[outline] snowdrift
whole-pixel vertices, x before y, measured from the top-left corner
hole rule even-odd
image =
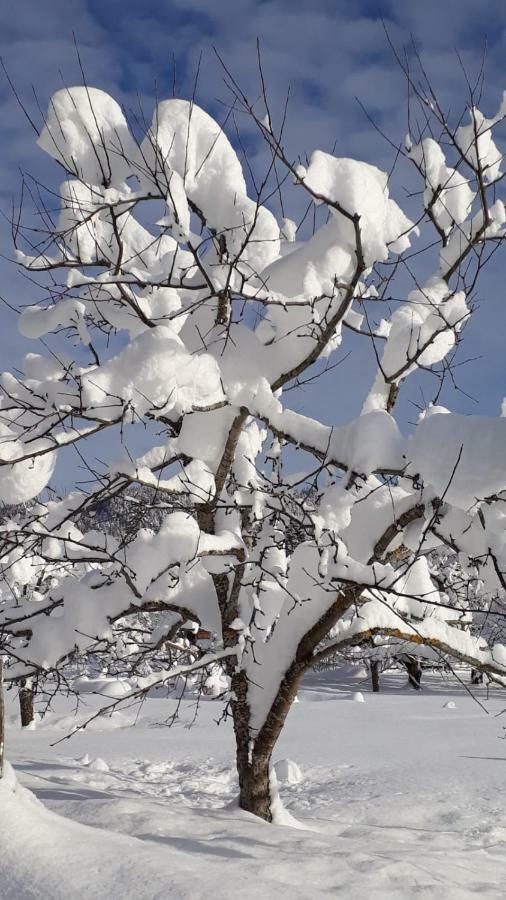
[[[58,815],[45,808],[31,792],[19,785],[12,767],[7,763],[4,777],[0,782],[0,900],[67,900],[71,897],[89,900],[126,900],[134,897],[140,900],[184,900],[202,898],[210,893],[218,897],[218,871],[214,877],[207,864],[200,877],[195,874],[198,864],[189,855],[146,841],[84,825]]]

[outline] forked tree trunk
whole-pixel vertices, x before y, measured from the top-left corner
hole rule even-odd
[[[239,807],[267,821],[272,823],[272,805],[270,768],[273,751],[298,690],[299,683],[305,667],[294,661],[287,671],[279,687],[277,694],[262,726],[254,741],[251,740],[250,721],[250,711],[247,699],[247,679],[244,673],[239,673],[232,681],[235,698],[233,705],[234,726],[237,752],[236,758],[239,781]]]
[[[370,665],[371,673],[372,689],[374,693],[380,693],[380,665],[379,661],[372,661]]]
[[[4,761],[5,733],[5,709],[3,685],[3,659],[0,655],[0,779],[3,775]]]
[[[300,640],[293,661],[286,671],[262,726],[254,738],[251,732],[251,713],[248,701],[248,679],[246,673],[233,671],[230,662],[231,684],[233,696],[232,707],[237,753],[237,766],[240,786],[239,803],[241,808],[267,821],[272,822],[272,803],[270,773],[270,765],[273,751],[295,698],[304,672],[314,663],[314,649],[340,617],[358,597],[362,589],[360,585],[352,585],[347,592],[341,592],[333,605]]]
[[[31,724],[34,718],[34,692],[29,683],[22,681],[19,691],[19,702],[21,723],[22,727],[26,727]]]
[[[272,820],[270,786],[270,762],[275,740],[263,745],[260,750],[256,752],[251,738],[250,723],[250,709],[248,701],[248,682],[244,672],[234,672],[231,676],[231,680],[234,697],[232,704],[233,719],[236,744],[236,758],[239,786],[239,804],[240,808],[270,822]]]

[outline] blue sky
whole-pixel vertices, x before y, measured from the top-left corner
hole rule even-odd
[[[352,155],[389,169],[392,157],[390,147],[372,130],[356,101],[357,95],[377,121],[396,140],[406,132],[404,82],[387,44],[379,18],[384,17],[393,41],[400,47],[414,36],[444,103],[460,108],[465,100],[465,84],[454,53],[457,47],[469,72],[477,69],[485,38],[488,44],[485,112],[494,112],[506,83],[506,3],[502,0],[383,0],[160,0],[17,0],[15,7],[0,3],[0,52],[22,98],[33,113],[38,114],[32,91],[34,85],[43,109],[63,78],[67,84],[81,82],[72,36],[75,31],[89,83],[108,91],[128,108],[138,108],[139,99],[149,119],[155,98],[171,94],[175,58],[178,95],[190,96],[200,53],[202,60],[197,99],[208,110],[220,113],[219,99],[227,99],[221,73],[211,49],[214,44],[249,95],[256,93],[256,37],[261,39],[263,62],[273,106],[282,104],[289,83],[292,97],[286,140],[293,155],[336,146],[337,155]],[[480,401],[477,405],[461,394],[447,397],[448,405],[460,411],[497,414],[506,391],[503,341],[506,330],[505,256],[498,254],[480,286],[481,307],[467,334],[462,356],[486,355],[485,359],[461,370],[461,385]],[[0,81],[0,205],[8,211],[11,196],[17,193],[21,168],[54,185],[57,174],[50,160],[36,148],[33,134],[5,83]],[[372,374],[356,355],[344,380],[338,369],[339,386],[330,380],[296,402],[320,412],[327,421],[343,421],[356,413],[349,385],[358,384],[364,392]],[[14,314],[0,307],[2,369],[19,364],[28,347],[17,334]],[[0,260],[0,293],[14,305],[33,301],[37,294],[7,261]],[[415,398],[408,388],[399,411],[406,422],[414,416],[408,400]],[[8,257],[11,251],[8,228],[0,226],[1,253]],[[72,464],[69,460],[60,470],[61,482],[72,481]],[[395,186],[395,197],[403,204],[402,176]]]

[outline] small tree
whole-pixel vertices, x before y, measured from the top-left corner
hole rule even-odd
[[[388,176],[372,165],[315,151],[305,166],[289,156],[266,99],[252,105],[227,73],[235,108],[250,117],[270,153],[264,175],[251,173],[249,195],[239,159],[221,126],[193,102],[174,99],[158,103],[150,128],[136,141],[120,107],[109,96],[86,85],[57,92],[37,143],[58,162],[65,176],[56,200],[37,185],[37,221],[16,218],[13,229],[19,264],[47,285],[47,299],[22,311],[21,332],[31,338],[64,332],[78,348],[65,357],[58,342],[51,355],[28,354],[21,375],[4,373],[1,384],[1,495],[10,503],[34,495],[49,481],[60,449],[108,434],[109,458],[87,489],[39,506],[16,528],[4,526],[5,547],[72,564],[70,573],[39,601],[4,602],[1,625],[17,645],[13,679],[58,669],[72,653],[112,647],[115,623],[145,611],[173,612],[170,628],[191,620],[219,636],[216,650],[141,680],[131,697],[171,678],[221,661],[228,675],[242,808],[271,821],[270,758],[303,675],[316,661],[380,635],[432,647],[486,672],[506,674],[506,653],[448,622],[444,586],[434,580],[426,555],[431,546],[447,544],[460,554],[464,571],[477,566],[490,594],[504,589],[506,563],[503,503],[506,492],[506,419],[456,415],[430,404],[409,436],[402,436],[395,418],[397,397],[408,377],[423,367],[443,379],[472,310],[471,295],[481,268],[503,237],[506,216],[501,199],[500,155],[492,138],[506,110],[487,120],[478,110],[471,90],[468,124],[452,127],[428,84],[414,92],[422,111],[422,126],[398,150],[420,177],[423,199],[415,225],[390,197]],[[347,342],[366,341],[378,372],[358,416],[347,424],[330,427],[290,409],[287,389],[322,374],[323,362]],[[190,510],[167,513],[157,531],[143,527],[125,538],[77,528],[85,513],[134,484],[151,486],[161,502],[186,493]],[[268,205],[290,181],[315,211],[315,231],[307,236],[287,219],[280,225]],[[312,491],[297,495],[282,463],[295,445],[313,458]],[[143,456],[117,459],[126,424],[152,429],[154,446]],[[440,250],[432,278],[421,278],[415,270],[429,225]],[[409,252],[421,224],[420,250]],[[407,296],[402,286],[408,273],[413,281]],[[153,647],[165,636],[152,629]]]

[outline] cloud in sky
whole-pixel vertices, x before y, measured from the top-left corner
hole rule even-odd
[[[406,131],[405,82],[390,50],[380,21],[383,16],[393,41],[399,48],[414,36],[445,105],[461,108],[465,100],[465,82],[454,52],[457,47],[466,68],[472,73],[478,69],[485,38],[488,46],[485,112],[494,111],[504,87],[503,64],[506,53],[506,5],[503,0],[426,0],[420,3],[390,0],[213,0],[50,0],[42,5],[36,0],[16,0],[15,12],[5,4],[0,4],[0,52],[21,97],[38,123],[41,119],[32,90],[33,85],[43,110],[52,92],[65,84],[82,81],[71,34],[76,36],[89,83],[108,91],[129,109],[138,109],[139,101],[150,119],[155,97],[171,94],[175,59],[178,94],[191,97],[199,56],[203,55],[196,99],[219,117],[224,113],[219,101],[228,99],[221,71],[212,49],[215,45],[237,79],[251,97],[257,92],[256,38],[260,37],[263,63],[273,107],[280,109],[291,85],[291,109],[285,138],[292,154],[335,147],[338,155],[352,155],[388,168],[392,160],[391,148],[371,127],[357,103],[357,95],[381,127],[398,140]],[[468,332],[463,356],[487,354],[487,359],[462,370],[462,385],[480,400],[479,411],[496,414],[505,391],[502,340],[506,327],[506,307],[501,276],[506,260],[497,255],[493,272],[484,278],[480,292],[484,303]],[[53,185],[58,175],[50,160],[36,148],[33,133],[5,82],[0,87],[0,203],[5,211],[19,184],[19,169],[27,170]],[[1,295],[16,305],[37,298],[36,289],[7,262],[0,261]],[[19,363],[27,346],[17,334],[15,316],[2,309],[2,369]],[[324,390],[309,401],[326,407],[325,416],[337,421],[355,413],[346,394],[333,396],[331,408]],[[349,362],[350,374],[366,389],[371,372]],[[475,411],[474,404],[462,394],[451,401],[459,411]],[[3,255],[10,254],[10,232],[4,224],[0,231]],[[406,421],[412,416],[407,397],[402,411]],[[398,199],[403,200],[401,180],[396,184]]]
[[[137,106],[137,91],[144,102],[151,103],[157,81],[159,94],[172,90],[172,57],[176,57],[178,89],[187,95],[191,92],[199,55],[204,53],[198,95],[208,105],[226,96],[212,48],[216,46],[248,92],[257,88],[255,38],[261,39],[263,61],[271,95],[282,102],[289,82],[293,92],[293,134],[305,133],[305,144],[338,139],[349,146],[367,130],[355,98],[357,94],[369,109],[384,119],[401,119],[404,83],[388,47],[379,19],[383,15],[394,43],[400,46],[414,35],[443,94],[454,99],[458,90],[462,92],[463,80],[452,51],[458,46],[470,68],[477,66],[483,42],[487,37],[490,87],[500,72],[505,49],[506,5],[500,0],[430,0],[419,4],[390,0],[381,3],[365,0],[257,0],[143,0],[52,0],[44,6],[44,15],[36,0],[19,0],[15,17],[5,4],[0,11],[1,53],[19,90],[32,109],[31,94],[34,85],[44,108],[52,91],[61,86],[61,72],[67,83],[81,80],[71,34],[76,34],[89,82],[113,92],[127,105]],[[11,140],[5,150],[8,162],[34,159],[27,130],[15,108],[14,100],[4,84],[2,92],[2,130]]]

